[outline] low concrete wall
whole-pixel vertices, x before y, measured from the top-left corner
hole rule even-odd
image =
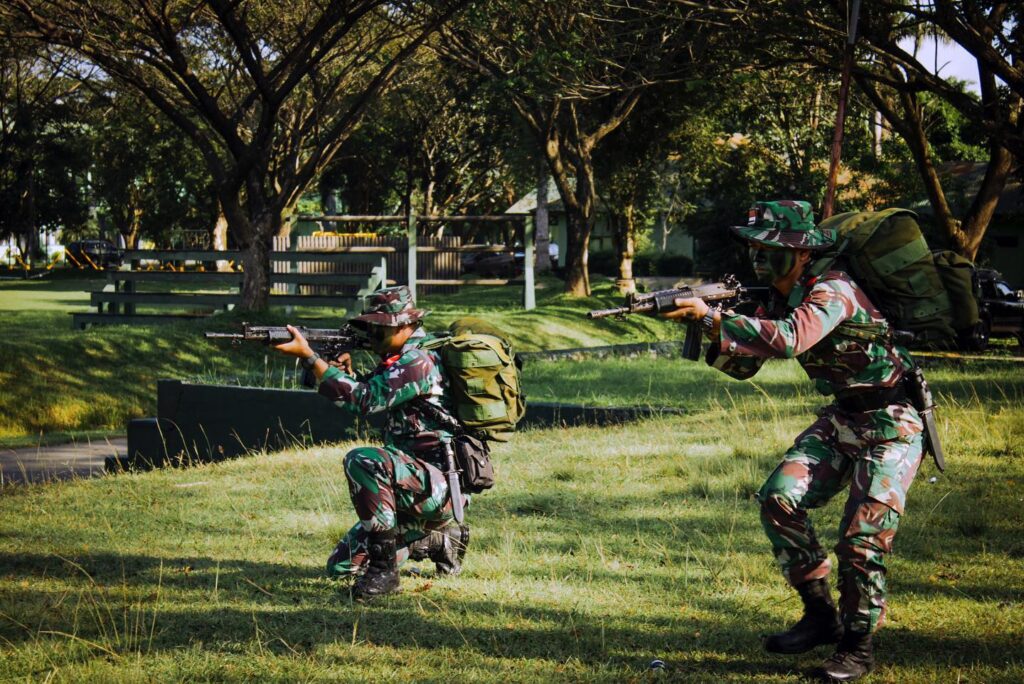
[[[163,466],[216,461],[255,451],[363,438],[371,442],[377,441],[370,432],[382,426],[383,417],[367,420],[337,407],[316,392],[188,383],[177,380],[159,380],[157,417],[132,420],[128,427],[128,454],[122,459],[108,459],[107,470],[142,469]],[[543,402],[528,402],[522,427],[549,427],[559,425],[604,425],[664,415],[682,415],[682,409],[661,409],[646,407],[599,407]]]

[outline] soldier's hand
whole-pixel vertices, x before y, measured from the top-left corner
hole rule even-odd
[[[339,369],[343,372],[349,375],[353,375],[353,367],[351,355],[346,352],[341,354],[335,359],[329,362],[330,365]]]
[[[677,308],[675,310],[661,313],[660,316],[664,318],[675,319],[687,321],[698,321],[704,317],[711,308],[702,299],[694,297],[695,298],[677,298],[674,303]]]
[[[307,358],[313,355],[313,351],[308,343],[299,331],[291,325],[286,326],[292,335],[292,339],[285,343],[274,345],[274,348],[287,355],[302,358]]]

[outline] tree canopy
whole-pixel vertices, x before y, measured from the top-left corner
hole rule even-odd
[[[243,253],[245,308],[264,308],[269,291],[269,246],[305,194],[318,190],[332,208],[355,213],[493,213],[537,185],[537,163],[552,177],[567,218],[566,291],[589,293],[589,244],[599,199],[613,220],[620,279],[627,289],[638,236],[655,223],[697,235],[703,263],[728,266],[734,250],[721,231],[756,197],[776,196],[822,201],[849,18],[844,1],[718,0],[712,3],[509,0],[442,0],[298,2],[0,0],[0,200],[0,233],[19,239],[28,254],[39,229],[58,228],[78,236],[108,225],[132,244],[142,235],[167,244],[176,230],[211,228],[220,218]],[[929,199],[937,225],[955,250],[974,258],[1005,186],[1024,157],[1024,122],[1019,115],[1024,88],[1024,11],[1018,2],[863,2],[859,19],[838,201],[839,209],[868,208],[920,196]],[[979,93],[941,75],[910,44],[919,35],[935,35],[963,47],[977,62]],[[985,162],[988,170],[978,192],[965,207],[952,206],[942,167],[950,161]]]

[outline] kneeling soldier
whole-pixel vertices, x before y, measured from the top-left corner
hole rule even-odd
[[[903,377],[914,365],[906,350],[893,343],[885,317],[847,273],[834,269],[814,278],[804,273],[813,253],[831,246],[835,236],[815,227],[808,202],[757,202],[748,225],[732,230],[749,243],[751,259],[759,279],[772,284],[770,301],[751,317],[714,311],[700,299],[679,299],[669,317],[700,321],[711,341],[707,363],[740,380],[752,377],[767,358],[796,358],[821,392],[836,398],[797,439],[758,493],[762,522],[784,576],[803,598],[804,615],[791,629],[765,638],[765,649],[774,653],[801,654],[821,644],[839,642],[836,651],[824,664],[822,674],[832,680],[853,681],[873,669],[872,634],[883,622],[886,610],[885,555],[891,550],[907,493],[923,456],[922,420],[905,395]],[[807,510],[820,507],[849,486],[837,547],[840,601],[838,614],[826,582],[832,566],[827,553],[818,543]]]
[[[366,377],[356,377],[348,353],[330,361],[320,358],[294,328],[288,326],[294,338],[276,349],[301,359],[303,366],[313,371],[319,381],[319,392],[339,406],[365,415],[386,412],[383,447],[357,447],[345,456],[344,469],[359,522],[343,537],[328,560],[327,569],[330,576],[358,575],[351,592],[358,599],[365,600],[399,590],[398,565],[407,558],[433,560],[440,574],[458,574],[469,537],[468,527],[455,523],[445,472],[444,444],[453,437],[416,405],[424,400],[449,412],[446,384],[437,353],[419,348],[427,338],[420,321],[428,312],[415,308],[409,287],[401,286],[380,290],[367,298],[363,313],[350,323],[367,331],[373,350],[380,355],[380,363]]]

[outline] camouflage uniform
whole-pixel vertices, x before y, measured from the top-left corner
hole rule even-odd
[[[428,338],[422,329],[417,329],[399,353],[386,358],[366,377],[355,378],[332,366],[321,377],[319,392],[340,407],[364,415],[386,413],[383,447],[364,446],[354,449],[345,456],[344,467],[351,496],[359,521],[338,544],[328,561],[328,575],[337,576],[359,573],[367,562],[367,539],[369,534],[398,530],[398,563],[408,558],[408,544],[427,535],[430,530],[443,528],[453,523],[452,507],[439,448],[453,437],[410,402],[423,396],[431,403],[444,408],[448,402],[445,382],[437,353],[419,348]],[[397,313],[386,315],[371,313],[353,319],[352,324],[379,323],[385,325],[400,325],[414,322],[426,312],[410,318],[406,313],[413,311],[407,288],[397,287],[375,293],[376,300],[384,300]]]
[[[901,400],[876,410],[851,412],[836,403],[819,410],[819,418],[797,438],[757,495],[762,507],[762,522],[784,576],[794,586],[829,575],[832,564],[817,539],[806,511],[821,507],[849,484],[850,490],[840,528],[840,540],[836,548],[844,627],[869,634],[883,623],[885,611],[885,554],[890,551],[908,490],[922,458],[922,421],[908,401]],[[796,358],[823,394],[847,395],[896,388],[912,363],[907,351],[890,343],[885,318],[846,273],[832,270],[815,279],[804,279],[786,301],[776,290],[770,302],[751,317],[723,312],[720,342],[709,349],[707,363],[740,380],[752,377],[767,358]]]

